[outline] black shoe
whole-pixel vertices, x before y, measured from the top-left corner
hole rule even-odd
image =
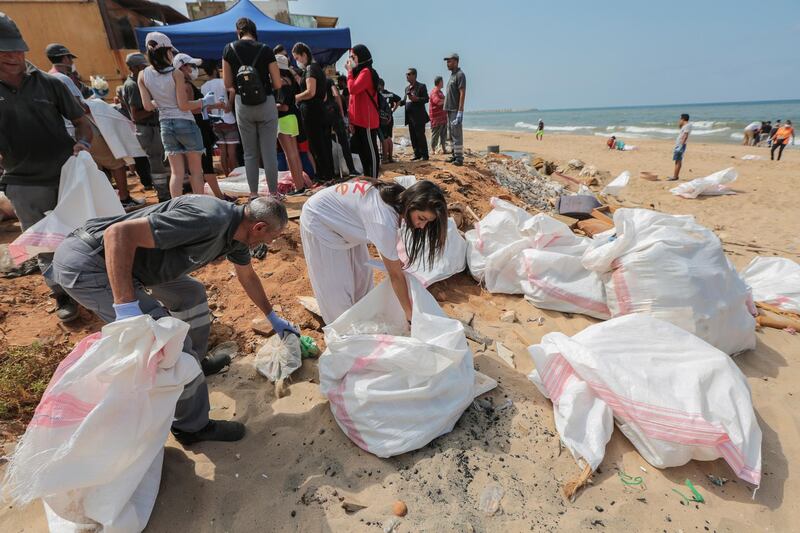
[[[61,322],[66,323],[73,321],[79,317],[79,308],[77,303],[69,295],[64,294],[56,297],[56,309],[55,313]]]
[[[245,427],[242,423],[233,421],[209,420],[208,424],[200,430],[195,432],[185,432],[172,428],[171,431],[175,439],[184,446],[186,446],[204,441],[218,441],[231,442],[241,440],[245,434]]]
[[[463,166],[463,160],[461,159],[457,159],[453,161],[453,165],[458,166]]]
[[[205,376],[215,375],[231,364],[231,358],[229,354],[222,353],[222,354],[206,356],[201,362],[201,367]]]
[[[129,209],[141,207],[145,204],[145,201],[136,199],[130,196],[128,198],[121,200],[122,205],[125,210]]]
[[[456,160],[457,159],[453,156],[446,159],[446,162],[450,163],[454,163]]]
[[[423,158],[420,156],[415,156],[410,160],[413,161],[417,161]]]
[[[150,191],[154,190],[154,186],[151,184],[147,185],[143,185],[143,189],[146,191]]]
[[[292,197],[297,196],[301,196],[305,194],[307,190],[306,187],[304,187],[300,189],[296,189],[291,192],[287,193],[286,196]]]
[[[423,161],[427,161],[429,160],[429,156],[422,156],[420,159]]]

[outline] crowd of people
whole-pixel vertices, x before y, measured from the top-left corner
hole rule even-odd
[[[369,243],[378,249],[400,304],[410,322],[413,312],[398,246],[400,228],[408,262],[430,265],[444,247],[447,231],[447,204],[442,190],[432,182],[422,180],[408,187],[378,180],[383,98],[378,95],[382,85],[366,46],[354,45],[346,65],[348,76],[329,81],[306,44],[292,46],[293,67],[285,49],[258,43],[256,26],[247,18],[236,23],[237,39],[224,47],[220,64],[204,62],[175,50],[166,34],[155,32],[146,35],[145,54],[132,53],[125,59],[131,74],[116,93],[118,110],[133,122],[144,155],[135,163],[146,188],[158,188],[160,202],[146,206],[129,203],[125,215],[90,220],[62,240],[53,253],[38,255],[40,269],[57,302],[56,316],[66,323],[78,317],[80,305],[107,323],[147,314],[156,319],[170,315],[190,325],[183,349],[198,359],[204,373],[185,387],[176,407],[172,435],[185,446],[200,441],[234,441],[244,437],[243,423],[209,419],[209,398],[204,376],[218,372],[231,362],[229,355],[208,355],[210,316],[205,286],[189,274],[222,257],[231,262],[241,287],[279,335],[299,335],[299,329],[276,313],[252,264],[253,249],[275,240],[288,223],[288,214],[277,188],[279,145],[299,193],[304,192],[300,143],[308,143],[318,184],[335,182],[331,139],[335,137],[344,154],[358,153],[365,175],[318,189],[304,204],[300,218],[302,244],[312,287],[326,322],[330,323],[372,289],[372,275],[366,264]],[[86,151],[114,177],[123,203],[129,198],[124,160],[114,158],[95,123],[88,89],[75,73],[75,55],[61,43],[47,47],[54,68],[50,75],[26,63],[27,44],[13,20],[0,12],[0,150],[3,187],[18,216],[23,231],[42,219],[57,203],[61,168],[70,157]],[[440,80],[435,91],[437,125],[442,126],[442,114],[447,112],[456,163],[462,162],[461,137],[465,83],[455,54],[446,59],[453,74],[443,103]],[[411,69],[405,97],[393,105],[406,105],[406,121],[414,133],[417,160],[429,157],[425,135],[427,91]],[[208,168],[213,146],[220,146],[220,160],[226,171],[238,164],[240,143],[251,199],[239,205],[221,192],[213,166]],[[264,168],[269,193],[259,195],[259,169]],[[209,79],[198,90],[196,83],[201,65]],[[350,174],[356,173],[352,157],[347,162]],[[445,131],[437,129],[441,145]]]
[[[791,120],[783,121],[779,118],[774,124],[770,121],[754,121],[746,126],[743,133],[743,140],[742,144],[746,146],[756,146],[765,145],[770,148],[770,159],[775,161],[775,154],[777,150],[777,160],[780,160],[784,149],[791,141],[795,134]]]

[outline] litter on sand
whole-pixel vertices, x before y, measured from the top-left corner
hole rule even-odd
[[[619,194],[628,184],[631,176],[629,171],[623,171],[622,173],[604,187],[601,194],[615,196]]]
[[[674,195],[689,199],[693,199],[703,195],[721,195],[736,194],[736,192],[730,189],[728,185],[736,180],[738,175],[737,171],[732,167],[717,172],[705,177],[695,179],[689,182],[683,183],[669,190]]]
[[[782,310],[796,313],[800,313],[800,264],[788,258],[756,256],[740,275],[752,291],[752,297],[755,302],[761,302],[776,306]]]

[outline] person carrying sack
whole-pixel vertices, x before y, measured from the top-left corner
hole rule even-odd
[[[229,98],[235,98],[235,109],[244,155],[244,165],[251,198],[258,196],[260,161],[265,171],[270,195],[278,196],[277,142],[278,128],[278,114],[273,92],[279,90],[282,85],[279,69],[271,48],[257,41],[257,31],[255,23],[251,20],[243,17],[236,22],[236,31],[239,39],[226,45],[223,51],[223,79]]]

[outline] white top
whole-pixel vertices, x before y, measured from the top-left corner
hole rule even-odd
[[[676,139],[676,147],[680,147],[686,142],[688,141],[688,137],[692,130],[691,123],[687,122],[680,130]],[[686,140],[682,142],[682,138],[685,134]]]
[[[755,131],[760,130],[762,126],[761,122],[753,122],[748,125],[745,128],[746,131]]]
[[[219,78],[215,78],[208,81],[201,86],[201,91],[203,95],[213,92],[218,102],[220,96],[224,97],[224,103],[228,105],[228,95],[223,80]],[[235,115],[231,112],[226,112],[221,109],[208,110],[208,114],[212,116],[222,117],[223,122],[227,124],[235,124],[236,122]]]
[[[398,260],[397,244],[398,240],[399,216],[392,207],[383,202],[378,191],[366,180],[353,180],[339,185],[329,187],[313,195],[305,204],[302,210],[301,223],[321,241],[335,249],[348,249],[358,245],[372,243],[383,257],[390,260]]]
[[[176,119],[182,119],[194,121],[194,115],[189,111],[182,111],[178,108],[176,86],[173,77],[174,70],[164,73],[157,72],[152,66],[148,66],[142,73],[144,84],[150,93],[157,106],[159,114],[159,120]]]

